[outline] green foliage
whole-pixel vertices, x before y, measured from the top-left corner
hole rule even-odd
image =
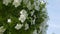
[[[42,11],[42,10],[47,8],[45,7],[46,5],[46,3],[42,4],[40,2],[40,10],[38,11],[34,9],[30,10],[26,7],[23,7],[24,5],[22,2],[21,5],[16,8],[14,5],[12,5],[13,0],[12,2],[7,5],[9,6],[7,6],[3,4],[3,0],[0,0],[0,26],[4,26],[5,29],[6,27],[6,31],[2,34],[32,34],[35,29],[37,29],[37,33],[39,29],[40,30],[39,28],[41,23],[45,22],[43,21],[46,21],[44,20],[48,18],[46,12],[47,11]],[[20,15],[20,11],[23,10],[23,9],[27,11],[28,15],[28,16],[25,22],[24,23],[23,27],[21,29],[17,30],[15,28],[16,24],[18,23],[22,24],[21,21],[18,20],[18,19]],[[34,16],[36,16],[36,18],[35,25],[31,25],[31,18],[34,19],[35,17]],[[25,26],[24,28],[26,22],[27,23],[29,24],[29,29],[28,30],[24,30]],[[34,11],[33,10],[35,11],[33,16],[32,16],[31,16],[30,12]],[[10,18],[12,22],[10,23],[7,22],[7,18],[8,20]],[[32,5],[34,1],[33,0],[29,0],[31,1],[31,3]],[[45,24],[41,24],[43,25]],[[41,32],[40,34],[42,34]],[[43,17],[43,18],[42,19],[42,17]]]

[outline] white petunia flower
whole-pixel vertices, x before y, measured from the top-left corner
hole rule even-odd
[[[3,33],[6,29],[5,30],[4,26],[1,26],[0,28],[0,32],[2,32]]]
[[[23,23],[26,19],[28,15],[26,11],[25,10],[21,10],[23,11],[20,11],[20,15],[21,14],[19,18],[19,20]]]
[[[7,5],[6,6],[13,1],[11,0],[3,0],[3,4]]]
[[[13,5],[15,5],[15,7],[17,7],[21,4],[22,0],[14,0]]]
[[[7,22],[10,23],[11,23],[11,19],[8,19]]]
[[[18,24],[15,26],[15,30],[16,29],[18,30],[22,28],[23,24]]]
[[[29,29],[29,26],[26,22],[25,26],[25,30]]]

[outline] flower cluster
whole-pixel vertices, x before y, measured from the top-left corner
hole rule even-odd
[[[8,10],[6,10],[5,15],[6,16],[5,19],[4,19],[5,21],[3,22],[3,26],[0,27],[0,32],[3,32],[6,31],[7,29],[9,30],[10,33],[12,30],[11,28],[13,28],[14,30],[19,31],[20,34],[20,30],[22,30],[23,29],[23,31],[22,31],[23,34],[23,31],[25,32],[27,32],[27,31],[30,32],[30,29],[32,31],[33,34],[37,34],[40,33],[43,30],[43,28],[45,28],[45,23],[42,23],[42,22],[44,22],[45,17],[48,16],[45,14],[45,11],[46,9],[43,6],[45,6],[44,1],[41,0],[3,0],[4,7],[3,8],[5,9],[4,7],[5,7],[5,4],[7,8],[6,9],[9,8]],[[6,15],[6,13],[8,14],[9,13],[10,16]],[[7,28],[5,29],[4,27],[6,25]],[[7,21],[7,23],[6,24],[4,24],[4,22],[6,22]],[[37,29],[41,29],[39,30],[39,33]],[[9,3],[12,3],[9,5]],[[9,27],[10,29],[8,29],[8,27]],[[9,7],[11,7],[10,9]],[[9,18],[8,20],[7,18]],[[41,23],[43,24],[41,25]],[[12,4],[12,7],[11,7]],[[42,7],[40,8],[40,7]],[[5,11],[3,10],[3,11]],[[15,11],[15,10],[17,10]],[[18,15],[16,16],[16,15]],[[6,17],[8,17],[6,18]],[[10,23],[8,24],[8,23]],[[44,8],[44,9],[43,9]],[[11,12],[10,11],[11,11]],[[10,12],[10,13],[9,12]],[[14,14],[15,13],[15,14]],[[7,25],[6,25],[7,24]],[[7,26],[8,25],[8,26]],[[40,27],[39,26],[40,26]],[[38,32],[38,33],[37,33]],[[26,33],[25,34],[26,34]]]
[[[19,18],[19,20],[23,23],[26,19],[28,15],[26,9],[25,11],[24,9],[20,11],[20,15],[21,14]]]
[[[42,5],[43,3],[44,5],[44,2],[40,0],[34,0],[33,4],[32,5],[30,0],[23,0],[23,5],[24,3],[23,8],[24,6],[28,8],[30,10],[32,10],[34,8],[39,11],[40,7],[40,1]],[[14,0],[12,4],[13,5],[16,7],[20,6],[22,2],[22,0]],[[6,6],[13,1],[11,0],[3,0],[3,4],[7,5]],[[25,5],[26,5],[27,6],[25,6]]]

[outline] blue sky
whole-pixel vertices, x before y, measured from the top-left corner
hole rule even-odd
[[[47,34],[53,34],[51,33],[60,34],[60,0],[46,0],[48,1],[47,8],[48,13],[50,20],[48,22],[49,26],[47,32]]]

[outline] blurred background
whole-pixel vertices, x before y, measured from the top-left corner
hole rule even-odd
[[[60,34],[60,0],[46,0],[48,1],[47,8],[48,13],[49,17],[48,23],[49,27],[48,26],[47,34]]]

